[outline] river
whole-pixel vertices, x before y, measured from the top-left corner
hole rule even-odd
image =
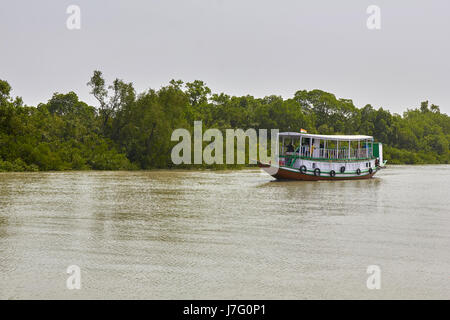
[[[450,299],[450,165],[430,165],[426,166],[389,166],[370,180],[323,182],[274,182],[272,178],[258,169],[230,171],[40,172],[36,173],[0,173],[0,299],[301,299]],[[81,273],[81,289],[68,290],[66,269],[72,265],[79,266]],[[367,269],[371,264],[379,267],[380,289],[368,289],[366,283],[369,276]]]

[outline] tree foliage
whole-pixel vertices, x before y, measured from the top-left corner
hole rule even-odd
[[[418,108],[407,109],[402,115],[392,114],[383,108],[375,109],[370,104],[358,109],[350,99],[337,99],[334,94],[318,90],[296,92],[293,98],[287,99],[275,95],[259,98],[248,95],[239,97],[220,93],[212,93],[203,81],[184,83],[180,80],[172,80],[168,85],[156,90],[150,89],[137,95],[132,84],[116,79],[108,87],[101,72],[95,70],[88,84],[99,105],[95,107],[83,103],[73,91],[65,94],[55,93],[49,101],[34,107],[24,105],[21,98],[11,96],[11,87],[6,81],[0,80],[0,171],[73,170],[95,169],[102,170],[171,168],[170,151],[174,144],[170,139],[172,131],[177,128],[185,128],[192,131],[194,121],[202,120],[204,128],[217,128],[221,130],[232,128],[278,129],[282,131],[299,131],[301,127],[312,133],[335,134],[362,134],[374,136],[376,140],[384,143],[385,158],[392,163],[450,163],[450,120],[448,115],[441,113],[439,107],[426,101],[422,102]]]

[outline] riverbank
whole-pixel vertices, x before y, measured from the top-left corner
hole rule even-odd
[[[334,94],[318,90],[299,90],[288,100],[278,96],[258,98],[247,95],[238,97],[212,93],[202,80],[185,84],[181,81],[173,81],[157,90],[150,90],[137,94],[131,83],[116,80],[109,97],[106,83],[100,71],[95,71],[89,84],[93,92],[102,92],[98,108],[79,100],[76,92],[56,93],[46,102],[35,107],[25,105],[21,98],[11,96],[11,86],[5,81],[0,80],[0,171],[97,170],[133,170],[171,167],[171,152],[182,136],[173,135],[177,129],[191,137],[197,123],[201,123],[202,132],[212,129],[224,136],[229,129],[260,130],[299,131],[303,129],[310,133],[333,134],[362,134],[371,136],[384,145],[384,159],[392,163],[403,164],[450,163],[450,117],[440,111],[439,107],[426,101],[422,102],[419,108],[406,110],[402,115],[391,113],[383,108],[375,109],[370,104],[358,109],[350,99],[338,99]],[[199,140],[205,148],[213,138],[205,139],[201,133]],[[207,168],[221,169],[221,165],[207,166]],[[120,103],[112,97],[121,96]],[[196,144],[195,136],[191,143]]]
[[[149,171],[218,171],[237,170],[252,169],[257,168],[257,165],[214,165],[208,166],[196,165],[186,166],[186,165],[168,168],[160,168],[140,169],[136,167],[116,169],[117,170],[105,169],[100,170],[88,168],[76,169],[48,170],[40,170],[38,166],[34,165],[28,166],[23,164],[23,162],[15,163],[9,163],[5,165],[5,162],[0,160],[0,173],[3,172],[71,172],[108,171],[144,171],[142,172]],[[403,163],[393,160],[388,160],[387,166],[412,165],[416,166],[425,165],[445,165],[449,163],[416,163],[418,164]]]

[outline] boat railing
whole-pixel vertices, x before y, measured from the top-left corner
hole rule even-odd
[[[316,159],[341,160],[349,159],[353,160],[362,159],[368,159],[372,158],[372,154],[371,149],[361,148],[356,149],[352,148],[348,149],[349,148],[318,148],[307,146],[301,146],[301,149],[297,148],[296,152],[286,152],[285,155],[281,155],[281,157],[293,159],[291,158],[296,157]]]

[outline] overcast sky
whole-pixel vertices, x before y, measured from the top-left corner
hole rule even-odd
[[[358,107],[370,104],[397,112],[420,105],[420,101],[427,100],[440,106],[442,111],[450,114],[450,0],[384,0],[317,0],[313,1],[287,0],[90,0],[42,0],[36,1],[2,0],[0,7],[0,78],[8,81],[13,88],[13,95],[22,96],[26,104],[31,105],[46,101],[56,92],[75,91],[83,101],[96,105],[86,85],[94,69],[102,70],[109,81],[117,77],[133,83],[138,92],[151,88],[157,89],[173,78],[188,81],[197,79],[204,80],[213,92],[225,92],[232,95],[250,94],[259,97],[274,94],[289,98],[299,89],[320,89],[334,93],[338,98],[351,98]],[[81,30],[70,30],[66,27],[67,7],[73,4],[81,8]],[[365,12],[369,5],[378,5],[381,10],[381,30],[369,30],[365,24],[369,15]]]

